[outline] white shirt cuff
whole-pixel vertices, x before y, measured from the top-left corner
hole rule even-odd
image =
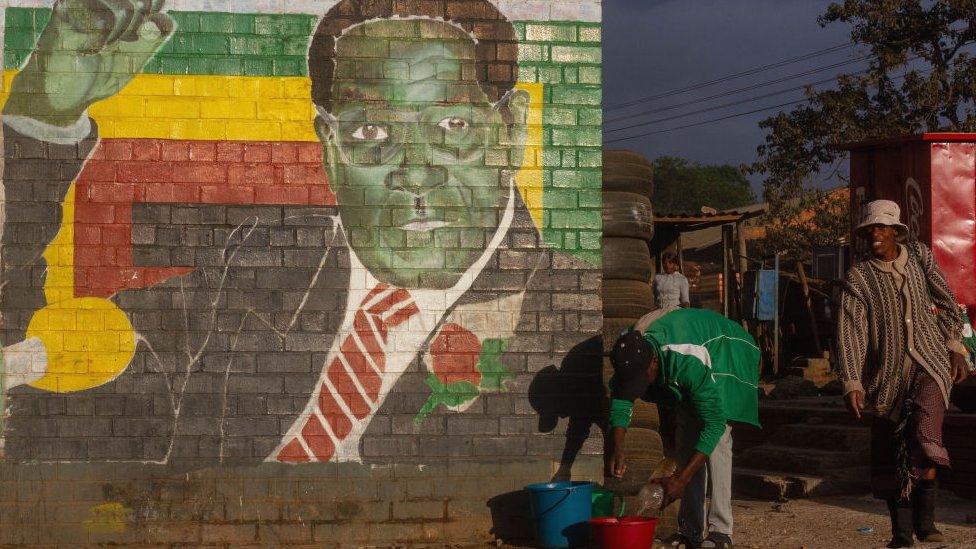
[[[3,123],[12,129],[25,136],[52,144],[68,146],[77,144],[89,136],[92,129],[91,120],[85,112],[75,123],[69,126],[58,126],[39,121],[33,118],[17,115],[3,115]]]

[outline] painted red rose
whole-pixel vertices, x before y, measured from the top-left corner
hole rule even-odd
[[[477,367],[482,347],[478,339],[472,332],[457,324],[445,324],[441,329],[431,345],[430,350],[432,357],[433,374],[444,384],[466,381],[478,387],[481,381],[481,374]]]

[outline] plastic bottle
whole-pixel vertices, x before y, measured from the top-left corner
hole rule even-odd
[[[672,458],[666,458],[660,462],[638,494],[638,500],[639,508],[638,515],[643,515],[645,511],[649,512],[651,516],[658,516],[662,508],[664,501],[664,490],[661,484],[652,482],[656,479],[665,478],[674,475],[677,469],[677,464]]]

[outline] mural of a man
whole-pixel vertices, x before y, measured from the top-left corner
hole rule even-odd
[[[584,264],[545,248],[513,178],[523,162],[529,97],[515,88],[518,44],[513,27],[488,0],[471,0],[477,20],[451,16],[444,2],[413,3],[342,0],[324,15],[313,37],[308,56],[317,131],[337,208],[262,208],[193,222],[223,229],[190,272],[145,289],[119,291],[107,302],[82,304],[131,327],[133,351],[104,384],[65,394],[45,380],[71,360],[47,351],[45,331],[44,250],[59,228],[62,202],[98,137],[97,126],[84,114],[91,104],[118,92],[175,31],[161,0],[60,0],[27,65],[15,79],[4,113],[7,169],[2,307],[8,384],[26,383],[9,391],[11,419],[7,426],[7,455],[27,459],[131,459],[166,462],[384,460],[423,460],[470,452],[471,433],[444,437],[444,411],[463,411],[503,389],[505,379],[525,390],[532,373],[557,360],[537,344],[563,329],[537,320],[555,278]],[[25,152],[42,147],[61,160],[54,180],[29,178]],[[311,243],[276,250],[267,230],[297,225],[318,235]],[[178,224],[163,208],[144,207],[138,221],[157,228]],[[118,415],[105,424],[82,416],[111,406]]]

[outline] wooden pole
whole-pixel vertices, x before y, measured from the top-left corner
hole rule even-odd
[[[737,243],[738,271],[740,276],[748,270],[747,246],[744,229],[744,222],[741,221],[735,224]]]
[[[812,302],[808,282],[805,273],[805,269],[802,262],[796,261],[796,270],[801,286],[804,298],[804,303],[809,319],[811,326],[811,331],[813,336],[818,358],[823,356],[823,347],[820,338],[815,315],[812,306]]]
[[[724,316],[729,317],[731,312],[731,298],[733,285],[731,281],[731,271],[732,267],[730,264],[729,257],[732,244],[731,225],[722,225],[722,246],[723,258],[722,262],[723,266],[723,281],[722,285],[723,297],[723,312]]]
[[[774,310],[773,333],[773,371],[774,375],[779,375],[779,362],[780,358],[779,347],[779,291],[780,265],[780,260],[778,252],[774,258],[775,279],[774,284]]]

